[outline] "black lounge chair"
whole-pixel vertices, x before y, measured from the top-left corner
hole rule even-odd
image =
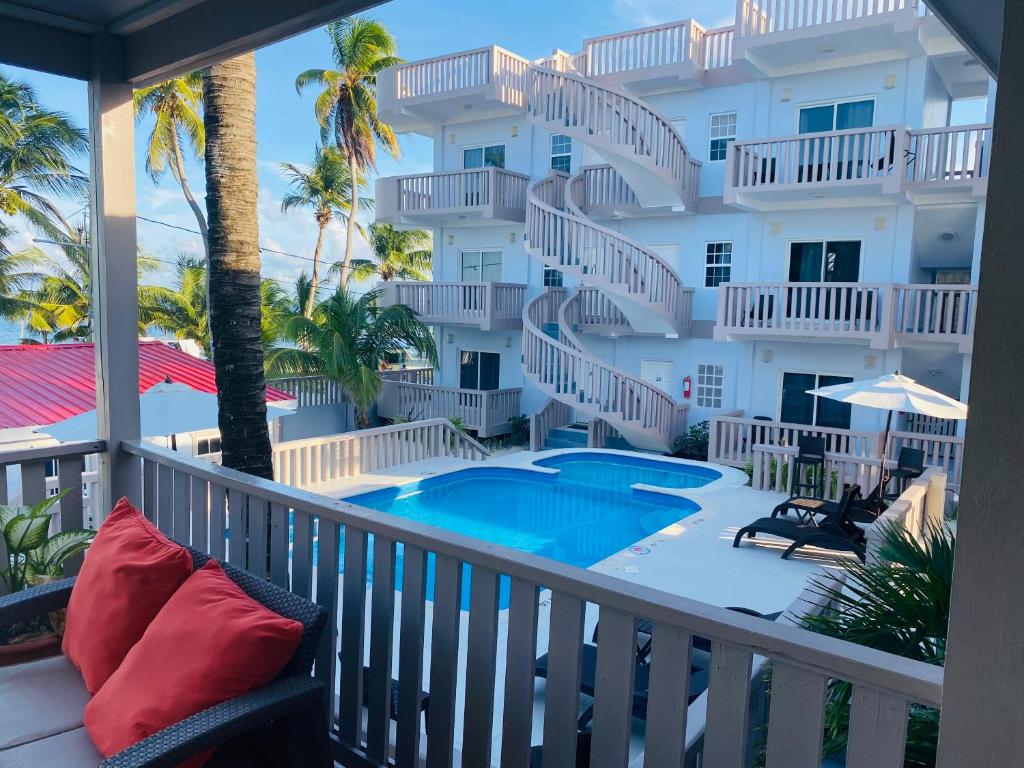
[[[797,495],[790,498],[776,506],[770,516],[774,518],[794,512],[799,522],[811,522],[815,516],[827,515],[838,508],[839,503],[808,496]],[[867,497],[852,499],[848,517],[855,523],[865,525],[873,524],[887,507],[883,494],[885,481],[883,478]]]
[[[894,492],[889,494],[889,498],[896,499],[904,489],[908,481],[915,479],[924,473],[925,454],[923,450],[907,447],[901,447],[897,460],[897,467],[887,474],[890,481],[895,480],[897,486]]]
[[[866,551],[864,532],[849,518],[853,500],[861,491],[857,484],[847,489],[839,503],[819,521],[812,515],[810,520],[802,522],[776,517],[761,518],[738,531],[734,539],[733,546],[738,547],[742,537],[754,538],[756,534],[761,533],[793,541],[781,557],[786,560],[796,550],[806,546],[817,546],[825,548],[853,552],[864,562]]]

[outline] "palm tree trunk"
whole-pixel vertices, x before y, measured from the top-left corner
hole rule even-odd
[[[304,309],[304,316],[310,319],[315,304],[319,281],[318,272],[327,222],[325,221],[319,224],[319,230],[314,253],[311,274],[309,294],[307,297]]]
[[[340,279],[340,288],[344,291],[347,287],[350,275],[350,264],[352,259],[354,238],[356,229],[356,217],[359,205],[358,176],[358,169],[354,154],[349,153],[349,164],[352,182],[351,187],[351,205],[347,222],[347,231],[345,248]]]
[[[209,262],[209,233],[206,218],[202,209],[198,204],[191,190],[189,185],[179,141],[176,129],[172,134],[172,139],[176,173],[183,193],[195,217],[203,239],[204,252]]]
[[[209,221],[209,319],[218,394],[223,466],[266,478],[273,478],[272,457],[266,414],[266,393],[261,325],[260,258],[258,245],[257,176],[255,124],[255,92],[256,76],[254,56],[248,53],[212,66],[204,75],[206,145],[205,164]]]

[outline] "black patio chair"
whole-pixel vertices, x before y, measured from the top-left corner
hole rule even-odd
[[[776,517],[763,517],[738,530],[732,546],[737,547],[743,537],[754,538],[758,532],[793,541],[784,552],[781,558],[786,559],[795,551],[807,545],[852,552],[864,562],[866,554],[865,533],[849,518],[853,499],[861,493],[859,485],[853,485],[845,491],[843,497],[835,508],[826,513],[820,521],[812,516],[810,520],[802,522]]]
[[[811,522],[815,516],[824,516],[838,509],[838,503],[810,496],[798,495],[790,498],[776,506],[770,516],[774,518],[793,512],[799,522]],[[849,519],[858,524],[867,525],[872,524],[887,507],[883,494],[884,480],[881,480],[867,497],[853,499],[849,512]]]
[[[99,763],[97,768],[161,768],[175,765],[211,749],[217,749],[208,767],[247,766],[322,768],[331,765],[323,686],[310,675],[327,619],[326,609],[235,566],[222,562],[223,570],[247,595],[278,614],[302,623],[304,630],[294,654],[275,680],[257,689],[197,713],[150,736]],[[75,582],[74,577],[0,597],[0,626],[7,626],[66,608]],[[210,559],[209,555],[189,548],[195,571]]]
[[[889,482],[896,480],[896,490],[890,493],[890,498],[896,498],[902,493],[907,483],[923,474],[924,468],[925,454],[923,450],[907,447],[901,447],[897,459],[897,467],[888,473]]]

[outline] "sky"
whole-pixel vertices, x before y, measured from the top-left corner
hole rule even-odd
[[[385,23],[397,39],[400,54],[409,61],[496,43],[529,59],[547,55],[557,48],[578,52],[585,38],[692,16],[708,28],[731,23],[735,5],[734,0],[567,0],[557,3],[534,0],[500,3],[475,0],[391,0],[364,13]],[[263,273],[290,287],[302,269],[308,271],[317,231],[308,211],[281,212],[280,201],[288,186],[278,165],[283,162],[309,164],[320,134],[313,112],[314,89],[300,96],[293,87],[296,74],[307,68],[331,66],[329,44],[321,28],[257,51],[257,154],[260,189],[259,205],[261,246],[292,255],[263,252]],[[136,129],[137,205],[140,246],[162,263],[147,282],[170,284],[178,254],[201,254],[201,241],[197,236],[173,227],[196,230],[196,222],[175,180],[169,173],[156,185],[144,172],[145,145],[152,121],[142,121]],[[87,95],[85,83],[1,65],[0,72],[32,83],[46,107],[67,112],[79,126],[87,127]],[[395,161],[382,152],[378,169],[379,175],[409,174],[428,171],[432,168],[432,140],[420,136],[400,136],[401,160]],[[342,224],[333,224],[325,246],[325,261],[329,264],[341,259],[346,239]],[[191,160],[187,170],[194,193],[201,201],[205,194],[202,164]],[[21,227],[13,245],[20,247],[32,244],[32,235]],[[357,235],[356,258],[368,253],[368,245]],[[66,200],[62,205],[66,214],[76,213],[81,205]],[[81,158],[80,167],[87,168],[87,158]]]

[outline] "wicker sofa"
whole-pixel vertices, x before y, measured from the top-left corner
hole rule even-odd
[[[323,608],[236,567],[224,564],[224,572],[251,597],[278,614],[302,623],[303,634],[292,658],[274,682],[187,718],[106,759],[96,751],[83,725],[82,713],[90,697],[77,670],[62,655],[0,669],[0,768],[37,768],[44,765],[65,768],[173,768],[185,760],[212,748],[217,748],[208,768],[228,766],[298,766],[314,768],[331,765],[323,687],[309,675],[328,616]],[[66,607],[76,579],[70,578],[0,598],[0,626],[6,626]],[[208,562],[208,556],[191,549],[194,570]]]

